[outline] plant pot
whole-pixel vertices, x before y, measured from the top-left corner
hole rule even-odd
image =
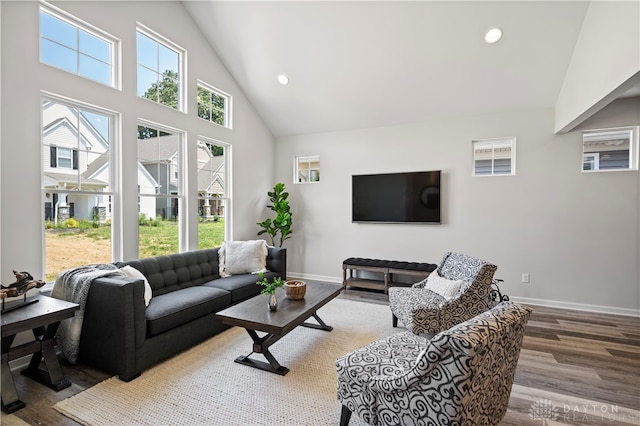
[[[300,300],[304,298],[306,291],[306,282],[299,280],[291,280],[285,282],[284,286],[286,297],[291,300]]]

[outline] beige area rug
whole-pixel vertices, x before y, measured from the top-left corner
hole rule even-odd
[[[391,314],[388,306],[339,299],[335,299],[319,310],[317,315],[334,328],[330,333],[300,326],[269,348],[280,364],[291,369],[285,377],[235,363],[234,359],[251,351],[251,339],[244,329],[232,328],[181,354],[143,373],[140,377],[128,383],[112,378],[55,405],[57,411],[85,425],[333,425],[339,424],[341,406],[336,397],[337,382],[335,359],[374,340],[399,331],[391,327]],[[352,416],[350,426],[363,425],[356,416]],[[256,359],[265,360],[260,354],[253,354]]]

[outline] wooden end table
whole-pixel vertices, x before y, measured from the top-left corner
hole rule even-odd
[[[253,341],[253,350],[249,355],[237,357],[234,362],[282,375],[289,373],[289,368],[280,365],[268,348],[299,325],[326,331],[331,331],[333,327],[326,325],[317,314],[317,310],[336,297],[342,290],[342,286],[338,285],[321,283],[307,283],[307,290],[303,300],[292,300],[285,298],[284,292],[278,289],[278,307],[276,311],[269,311],[268,307],[267,296],[259,295],[218,312],[216,316],[224,323],[245,328]],[[260,353],[267,359],[268,363],[250,358],[253,353]],[[317,324],[304,322],[313,316]],[[267,333],[262,336],[258,335],[257,331]]]
[[[1,384],[2,410],[9,414],[25,406],[18,396],[9,365],[10,361],[26,355],[32,354],[29,366],[20,373],[25,376],[35,380],[57,391],[72,385],[64,376],[55,352],[55,335],[61,321],[67,318],[73,317],[80,305],[73,303],[41,295],[38,295],[37,302],[2,314],[1,319]],[[35,340],[12,348],[11,346],[17,334],[31,329]],[[46,370],[40,367],[43,360],[46,365]]]

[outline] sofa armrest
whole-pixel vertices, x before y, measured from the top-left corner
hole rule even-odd
[[[85,308],[80,347],[80,359],[92,365],[118,375],[121,380],[130,381],[139,375],[141,371],[140,360],[146,333],[146,324],[144,296],[144,282],[140,279],[121,277],[104,277],[93,280],[89,291]]]
[[[268,252],[266,265],[268,270],[275,273],[278,273],[283,280],[286,280],[286,264],[287,260],[286,255],[286,248],[274,247],[268,247]]]

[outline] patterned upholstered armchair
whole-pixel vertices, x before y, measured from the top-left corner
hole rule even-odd
[[[425,287],[429,278],[415,284],[409,288],[395,287],[389,288],[389,303],[393,316],[393,326],[397,327],[398,318],[406,328],[415,334],[434,334],[447,329],[487,310],[492,280],[497,267],[490,263],[461,253],[448,252],[444,256],[440,265],[431,275],[435,274],[439,277],[447,280],[458,281],[459,289],[453,294],[444,296]]]
[[[341,426],[348,424],[353,413],[370,425],[497,425],[506,413],[525,328],[531,311],[527,307],[510,302],[502,302],[490,310],[437,335],[430,341],[407,331],[379,340],[343,356],[336,361],[338,384],[337,396],[342,405]]]

